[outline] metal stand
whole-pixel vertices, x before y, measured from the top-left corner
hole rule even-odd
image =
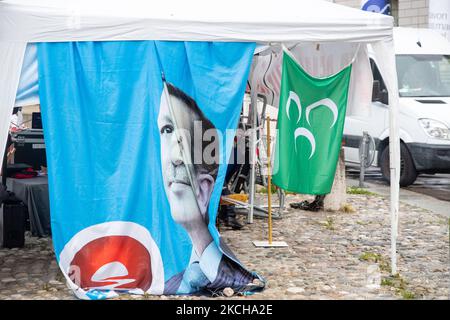
[[[272,185],[271,180],[271,174],[270,151],[270,145],[271,141],[270,130],[270,119],[271,118],[267,117],[267,142],[268,172],[268,241],[255,241],[253,242],[256,247],[288,247],[287,243],[283,241],[278,241],[274,242],[272,238],[272,217],[271,194],[271,189]]]
[[[367,133],[369,132],[364,131],[362,140],[360,146],[359,150],[360,164],[360,170],[359,187],[364,189],[365,170],[371,166],[374,160],[375,154],[375,143],[372,137]]]
[[[368,132],[364,131],[361,145],[360,154],[360,169],[359,186],[360,188],[364,188],[365,168],[366,168],[367,156]]]
[[[222,196],[222,199],[233,204],[234,204],[236,209],[241,209],[250,210],[251,204],[237,200],[229,198],[225,196]],[[254,209],[254,213],[253,213],[255,217],[267,218],[268,216],[268,210],[264,209],[264,208],[268,206],[258,206],[254,205],[253,207]],[[280,214],[272,213],[272,218],[275,219],[281,219],[281,215]],[[280,206],[273,206],[278,208]]]

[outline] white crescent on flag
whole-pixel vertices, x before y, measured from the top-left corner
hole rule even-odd
[[[333,115],[333,122],[330,128],[332,128],[335,124],[337,120],[338,114],[338,108],[336,104],[331,99],[327,98],[320,100],[310,105],[306,108],[306,119],[309,125],[310,125],[309,115],[312,110],[318,107],[323,106],[327,107],[328,108],[332,111]]]
[[[308,129],[301,127],[302,128],[297,128],[294,133],[294,142],[298,137],[303,136],[310,142],[311,146],[311,153],[309,157],[310,160],[313,155],[314,155],[316,147],[316,144],[314,136]],[[294,143],[296,153],[297,151],[295,141]]]
[[[291,91],[290,90],[288,99],[286,103],[286,110],[288,119],[290,120],[289,110],[292,99],[296,104],[299,112],[297,123],[296,121],[297,124],[300,120],[302,112],[301,108],[301,104],[298,96],[295,92]]]

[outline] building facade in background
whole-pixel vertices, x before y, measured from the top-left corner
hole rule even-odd
[[[429,28],[437,30],[450,41],[450,0],[429,0]]]
[[[394,17],[396,26],[406,27],[427,28],[435,29],[437,30],[450,41],[450,0],[391,0],[391,8],[392,16]],[[331,2],[356,8],[361,8],[362,0],[328,0]]]
[[[429,4],[431,0],[391,0],[391,11],[393,16],[395,20],[395,25],[405,27],[413,27],[428,28],[429,24],[428,22],[429,12]],[[361,0],[334,0],[335,3],[345,5],[356,8],[361,8]],[[443,0],[446,1],[450,0]]]

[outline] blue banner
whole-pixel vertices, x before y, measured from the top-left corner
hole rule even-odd
[[[389,15],[391,14],[391,8],[390,1],[388,0],[362,0],[361,5],[362,10],[367,11],[379,13]]]
[[[260,277],[244,268],[222,242],[215,226],[216,214],[233,139],[227,139],[226,130],[237,128],[246,83],[255,45],[251,43],[166,42],[142,41],[119,42],[42,43],[38,45],[39,91],[47,153],[52,230],[55,253],[60,267],[77,296],[86,299],[99,299],[115,296],[118,292],[158,294],[188,294],[200,292],[212,293],[230,286],[237,292],[247,292],[256,288],[250,284]],[[166,91],[161,76],[161,67],[167,80]]]

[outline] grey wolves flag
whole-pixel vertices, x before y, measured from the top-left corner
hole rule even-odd
[[[225,139],[225,130],[237,128],[247,78],[255,43],[115,41],[111,42],[71,42],[38,44],[39,92],[47,151],[52,231],[55,255],[69,286],[80,299],[102,299],[116,296],[120,292],[139,294],[213,294],[231,286],[237,294],[262,289],[264,282],[257,274],[247,270],[223,244],[215,226],[216,216],[226,170],[226,162],[231,152],[233,139]],[[191,133],[191,142],[182,154],[176,130]],[[199,161],[192,161],[196,145],[201,147]],[[160,65],[164,70],[168,88],[164,92]],[[207,162],[202,153],[213,156]],[[188,174],[187,167],[193,164],[193,171]]]
[[[361,5],[361,9],[365,11],[367,11],[379,13],[387,15],[391,15],[391,10],[390,1],[388,0],[362,0]]]
[[[325,194],[330,193],[334,178],[341,142],[346,110],[351,69],[351,65],[345,68],[336,74],[325,78],[315,78],[306,73],[302,68],[288,53],[284,52],[283,57],[281,87],[278,120],[278,129],[275,158],[273,182],[282,189],[303,194]]]

